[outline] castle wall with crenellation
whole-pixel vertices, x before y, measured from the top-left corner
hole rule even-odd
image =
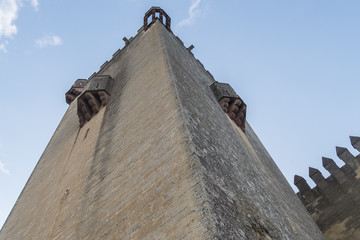
[[[297,194],[327,239],[332,240],[358,240],[360,235],[360,154],[354,157],[348,149],[340,147],[336,147],[336,151],[339,158],[346,164],[339,168],[332,159],[323,157],[322,162],[325,169],[331,174],[326,179],[318,169],[309,168],[309,177],[316,183],[315,187],[311,189],[304,178],[295,175],[295,184],[299,190]],[[351,143],[356,150],[360,151],[360,137],[350,137]]]

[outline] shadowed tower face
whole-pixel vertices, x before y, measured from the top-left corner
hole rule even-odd
[[[68,91],[66,100],[70,105],[1,231],[0,239],[206,239],[304,239],[311,240],[324,238],[321,233],[251,128],[246,121],[246,105],[229,85],[216,82],[203,66],[171,31],[170,18],[161,8],[151,8],[145,16],[144,25],[134,38],[126,39],[126,46],[114,54],[112,59],[105,63],[98,72],[86,80],[79,81],[73,87],[78,89]]]

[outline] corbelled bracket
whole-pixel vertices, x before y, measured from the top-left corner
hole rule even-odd
[[[210,87],[224,112],[228,114],[228,115],[243,132],[245,132],[246,113],[246,109],[247,107],[245,103],[243,101],[236,93],[232,87],[228,84],[224,83],[214,82]]]
[[[159,7],[151,7],[145,14],[144,19],[144,23],[143,27],[145,31],[148,29],[151,24],[155,23],[155,22],[158,18],[162,24],[163,23],[167,29],[171,32],[171,28],[170,27],[171,23],[171,19],[164,10]],[[151,20],[149,23],[148,20],[151,16]],[[165,20],[165,24],[164,22]]]
[[[78,99],[77,113],[79,118],[80,126],[81,127],[87,122],[85,121],[90,121],[93,116],[99,112],[101,107],[107,105],[113,83],[113,79],[108,75],[98,75],[91,78],[85,88],[83,92]]]
[[[70,105],[75,99],[78,96],[82,93],[87,83],[87,80],[85,79],[79,79],[75,81],[75,82],[70,89],[70,90],[65,93],[66,103],[68,103]]]

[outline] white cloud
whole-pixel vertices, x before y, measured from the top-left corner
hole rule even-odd
[[[9,175],[10,173],[10,171],[9,170],[5,168],[4,164],[0,161],[0,172],[5,173],[3,174]]]
[[[10,38],[17,33],[17,28],[14,22],[17,19],[18,15],[19,5],[21,4],[20,0],[0,0],[0,40],[4,38]],[[0,42],[0,51],[6,53],[6,46],[8,42],[6,41],[4,42]]]
[[[14,23],[15,19],[16,20],[19,7],[19,2],[16,0],[0,0],[0,39],[4,37],[8,38],[17,33],[17,29]]]
[[[31,0],[31,4],[35,10],[36,11],[40,10],[39,9],[39,1],[37,0]]]
[[[45,36],[35,41],[37,46],[40,48],[43,48],[49,46],[58,46],[62,45],[63,42],[61,38],[57,36],[53,35],[55,36]]]
[[[4,51],[2,52],[7,53],[6,47],[6,43],[2,43],[4,44],[0,44],[0,51]]]
[[[181,27],[185,25],[189,25],[194,23],[195,19],[200,12],[198,9],[197,9],[201,1],[202,0],[192,0],[191,6],[190,7],[188,11],[188,15],[189,15],[187,18],[182,20],[182,21],[177,25]]]

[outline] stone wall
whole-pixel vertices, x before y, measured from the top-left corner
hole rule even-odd
[[[200,165],[199,169],[210,206],[210,212],[216,228],[215,239],[292,239],[323,239],[323,236],[296,196],[276,165],[247,122],[245,129],[245,133],[224,113],[210,87],[214,82],[213,78],[193,56],[189,55],[185,47],[176,47],[178,39],[171,35],[162,34],[169,67],[172,71],[184,118],[193,149]]]
[[[78,105],[76,99],[71,103],[64,117],[41,158],[5,224],[0,235],[0,240],[40,239],[210,239],[204,209],[207,203],[199,190],[200,180],[198,176],[194,156],[189,144],[174,87],[164,53],[158,26],[141,33],[134,39],[100,70],[96,75],[110,75],[114,80],[108,104],[103,108],[80,128],[77,111]]]
[[[333,160],[329,158],[322,158],[324,168],[330,172],[330,176],[325,179],[319,170],[312,168],[309,169],[309,175],[316,184],[312,190],[304,179],[299,176],[295,176],[295,183],[299,190],[297,194],[327,239],[332,240],[355,240],[359,239],[360,233],[360,161],[360,155],[354,156],[350,153],[348,149],[340,147],[336,147],[336,151],[339,158],[346,163],[340,169]],[[350,137],[352,145],[360,152],[360,137]]]
[[[107,61],[94,76],[109,76],[114,81],[105,107],[100,105],[97,113],[82,121],[79,109],[86,105],[77,104],[82,94],[77,92],[68,92],[67,100],[70,104],[69,108],[41,158],[2,229],[0,239],[191,239],[243,239],[304,240],[323,239],[322,235],[247,122],[244,126],[245,132],[224,113],[210,87],[214,80],[201,64],[163,24],[156,20],[146,30],[141,29],[136,37],[128,39],[125,48],[116,52],[111,60]],[[85,103],[91,105],[92,97],[88,97]],[[90,109],[84,110],[83,115],[91,113]]]

